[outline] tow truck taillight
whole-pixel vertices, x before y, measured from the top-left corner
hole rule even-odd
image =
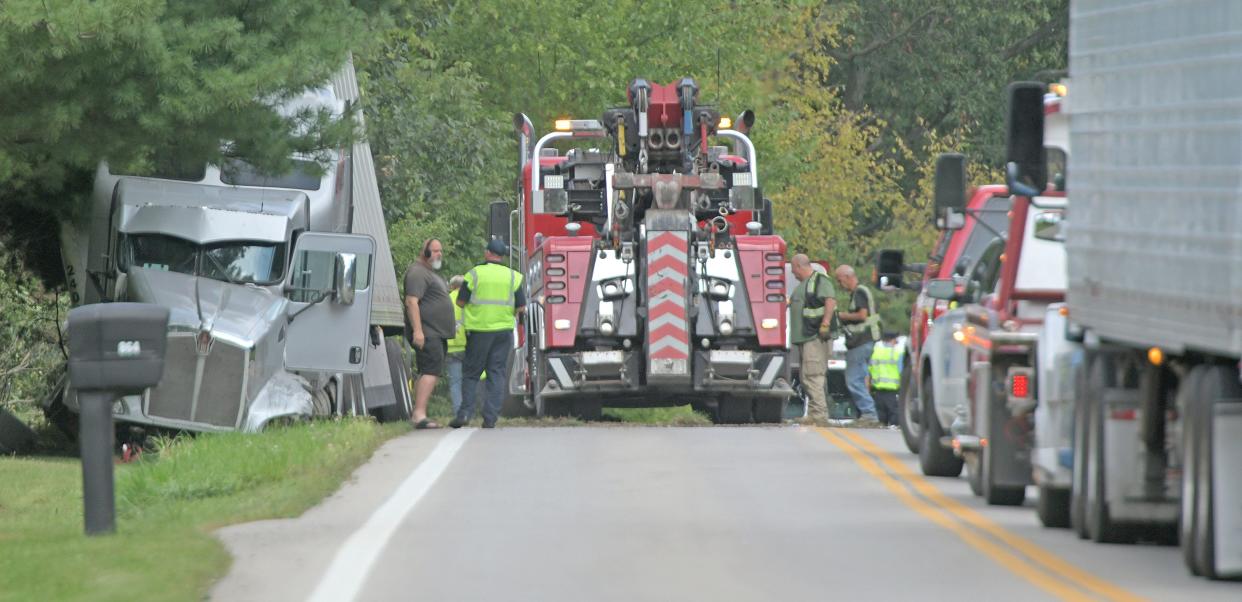
[[[1015,398],[1025,398],[1029,396],[1029,379],[1028,375],[1019,373],[1011,376],[1010,381],[1010,395]]]

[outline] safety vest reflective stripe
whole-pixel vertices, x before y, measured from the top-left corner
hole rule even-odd
[[[475,332],[495,332],[507,330],[514,327],[516,293],[522,282],[522,276],[504,265],[489,263],[477,266],[465,275],[470,284],[471,294],[464,312],[465,330]]]
[[[819,308],[810,308],[804,307],[802,311],[802,317],[815,319],[824,317],[825,312],[825,308],[822,304]],[[806,290],[813,295],[817,293],[815,289],[818,283],[817,278],[828,278],[822,272],[814,271],[806,284]]]
[[[904,353],[902,349],[879,344],[874,349],[871,357],[869,370],[873,387],[878,390],[898,391],[900,384],[900,361]]]

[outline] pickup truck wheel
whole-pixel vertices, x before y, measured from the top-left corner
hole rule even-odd
[[[1039,495],[1036,506],[1037,514],[1044,527],[1049,528],[1064,528],[1070,526],[1070,495],[1068,490],[1043,486],[1039,486]]]
[[[967,452],[963,451],[962,455],[969,485],[973,495],[978,496],[983,496],[982,468],[980,464],[980,455],[976,452]]]
[[[914,401],[914,390],[911,372],[913,367],[907,362],[903,366],[900,378],[900,386],[898,396],[898,421],[903,440],[908,450],[912,453],[918,454],[920,447],[920,426],[918,422],[917,407]]]
[[[1086,448],[1088,452],[1086,460],[1087,479],[1085,516],[1088,535],[1094,541],[1101,543],[1126,543],[1132,540],[1131,530],[1113,521],[1110,516],[1106,497],[1107,469],[1105,453],[1106,445],[1104,440],[1105,432],[1104,426],[1106,409],[1104,398],[1105,391],[1115,378],[1112,374],[1112,364],[1101,359],[1093,365],[1088,376],[1088,394],[1086,402],[1088,425],[1086,431]]]
[[[391,377],[395,403],[391,405],[381,407],[377,409],[377,419],[382,423],[387,422],[410,421],[413,411],[413,399],[410,388],[410,374],[399,344],[390,339],[384,342]]]
[[[934,395],[932,391],[931,375],[927,374],[923,379],[922,387],[923,413],[919,456],[922,472],[928,476],[936,476],[957,477],[962,472],[963,460],[955,456],[951,450],[943,446],[940,442],[943,433],[935,413]]]
[[[1182,439],[1181,444],[1183,476],[1180,519],[1179,524],[1179,539],[1185,564],[1193,575],[1202,576],[1203,572],[1196,557],[1198,518],[1198,489],[1195,484],[1199,459],[1199,424],[1201,408],[1200,401],[1203,397],[1201,391],[1203,381],[1208,368],[1202,364],[1192,368],[1178,389],[1177,409],[1180,413],[1182,425]]]

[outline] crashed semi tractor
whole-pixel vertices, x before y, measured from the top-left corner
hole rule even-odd
[[[1070,521],[1082,536],[1103,542],[1178,536],[1190,572],[1214,578],[1242,578],[1242,389],[1238,366],[1242,355],[1242,255],[1237,238],[1242,216],[1242,94],[1242,16],[1233,0],[1187,3],[1165,0],[1141,3],[1096,0],[1071,3],[1070,80],[1074,88],[1069,109],[1071,148],[1068,171],[1073,200],[1066,237],[1068,325],[1083,338],[1084,368],[1070,372],[1076,394],[1070,505]],[[1011,120],[1023,141],[1009,167],[1010,181],[1041,189],[1045,178],[1039,156],[1042,112],[1030,101]]]
[[[588,418],[599,416],[601,406],[644,407],[690,404],[722,422],[778,422],[791,391],[789,371],[784,278],[785,242],[770,233],[770,205],[762,198],[754,148],[748,136],[754,113],[744,112],[734,125],[714,107],[700,103],[695,80],[686,78],[663,86],[636,79],[627,90],[628,106],[606,110],[599,120],[560,120],[553,131],[536,139],[529,118],[515,116],[520,142],[520,194],[513,220],[517,269],[527,274],[528,312],[512,371],[512,394],[536,415],[574,414]],[[510,226],[508,208],[502,204],[493,213],[493,234],[506,237]]]
[[[271,422],[334,414],[373,414],[384,420],[409,416],[410,396],[400,346],[382,335],[401,332],[402,308],[387,240],[369,144],[360,141],[350,148],[330,151],[330,161],[314,166],[312,157],[295,157],[293,172],[269,177],[236,159],[179,173],[133,176],[111,172],[106,162],[97,169],[89,222],[64,224],[61,235],[65,269],[74,304],[122,301],[155,303],[171,309],[165,369],[161,385],[116,401],[113,415],[124,428],[160,428],[195,431],[258,430]],[[309,91],[282,107],[281,111],[326,107],[339,116],[359,96],[353,67],[348,63],[325,87]],[[78,408],[72,392],[63,387],[45,409],[61,422]]]

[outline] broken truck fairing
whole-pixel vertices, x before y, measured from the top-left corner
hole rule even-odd
[[[305,250],[290,259],[289,243],[307,231],[309,201],[304,192],[231,188],[123,177],[116,185],[114,219],[116,272],[112,299],[152,303],[170,308],[166,375],[159,386],[119,400],[113,409],[116,418],[130,423],[189,430],[258,430],[274,418],[308,417],[326,412],[314,405],[328,403],[310,392],[324,389],[326,373],[287,371],[286,344],[297,324],[291,306],[315,301],[305,290],[325,291],[335,276],[326,258]],[[370,253],[354,269],[355,290],[369,287]],[[365,333],[366,321],[354,324]]]

